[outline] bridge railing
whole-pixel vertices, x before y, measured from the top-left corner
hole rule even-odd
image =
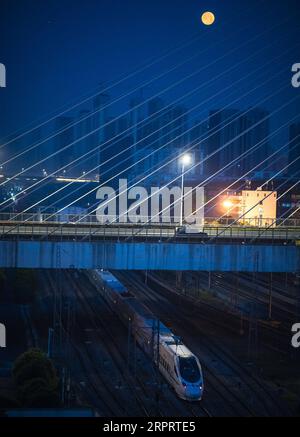
[[[26,222],[42,223],[73,224],[108,224],[117,226],[122,223],[120,218],[117,220],[115,216],[107,216],[97,217],[96,214],[67,214],[62,213],[58,214],[52,213],[0,213],[0,223],[7,222],[23,223]],[[215,227],[225,226],[244,227],[249,228],[253,227],[257,228],[278,227],[300,227],[300,218],[280,219],[275,220],[272,218],[256,218],[258,217],[243,219],[244,220],[236,223],[234,223],[234,218],[224,217],[220,219],[213,217],[204,217],[204,225]],[[166,225],[179,226],[180,221],[180,217],[175,217],[170,220],[160,217],[159,223],[146,216],[139,216],[140,222],[129,222],[125,225],[139,225],[144,226],[148,223],[152,224],[165,226]]]
[[[90,241],[99,239],[104,240],[113,240],[117,241],[127,239],[131,241],[154,241],[158,242],[166,239],[171,242],[177,241],[194,243],[204,239],[208,242],[215,241],[225,241],[234,243],[238,242],[247,243],[252,240],[261,241],[267,241],[272,244],[287,242],[294,242],[300,240],[300,227],[273,227],[268,229],[251,227],[239,227],[211,226],[207,225],[202,228],[203,233],[182,232],[178,226],[163,224],[157,225],[153,224],[135,225],[120,224],[116,225],[75,224],[69,223],[54,223],[46,222],[40,223],[27,221],[22,223],[18,222],[4,222],[0,223],[0,239],[20,239],[25,238],[46,240],[57,239],[76,241]]]

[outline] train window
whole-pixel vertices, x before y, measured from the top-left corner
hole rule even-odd
[[[199,381],[200,377],[200,371],[196,360],[195,357],[191,356],[192,357],[179,357],[179,366],[181,377],[188,382],[193,383]]]

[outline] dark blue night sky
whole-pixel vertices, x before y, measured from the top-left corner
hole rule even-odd
[[[101,86],[107,86],[115,80],[151,59],[155,59],[175,47],[198,36],[194,43],[177,52],[135,77],[112,89],[110,93],[113,98],[148,81],[153,77],[171,68],[189,57],[199,53],[196,58],[144,89],[144,95],[148,97],[163,90],[167,86],[202,67],[202,72],[162,96],[167,102],[185,93],[238,63],[244,62],[232,71],[204,88],[192,97],[182,102],[187,108],[217,92],[264,64],[269,63],[266,67],[237,85],[235,91],[225,92],[204,107],[200,117],[204,118],[208,110],[224,105],[270,78],[278,72],[278,76],[234,105],[242,108],[254,105],[286,84],[286,89],[263,105],[271,111],[300,93],[290,86],[291,64],[300,61],[300,9],[298,0],[249,0],[244,1],[230,0],[217,1],[181,0],[55,0],[48,1],[28,0],[1,0],[0,33],[0,61],[7,66],[7,89],[0,89],[0,133],[2,137],[42,120],[59,109],[77,101],[83,96],[92,94]],[[212,9],[216,16],[216,23],[210,28],[203,26],[200,21],[201,12]],[[279,115],[281,122],[296,115],[299,105],[297,101]],[[127,108],[128,98],[110,108],[112,116]],[[261,48],[260,54],[253,55]]]

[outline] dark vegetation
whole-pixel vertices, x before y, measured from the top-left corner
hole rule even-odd
[[[15,362],[12,371],[13,377],[17,390],[17,399],[23,407],[56,407],[60,405],[59,396],[59,380],[52,362],[45,353],[38,349],[31,349],[18,357]]]

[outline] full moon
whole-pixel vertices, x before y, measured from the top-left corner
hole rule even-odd
[[[211,12],[204,12],[201,17],[201,19],[202,23],[208,26],[212,25],[214,23],[215,19],[215,17],[213,13]]]

